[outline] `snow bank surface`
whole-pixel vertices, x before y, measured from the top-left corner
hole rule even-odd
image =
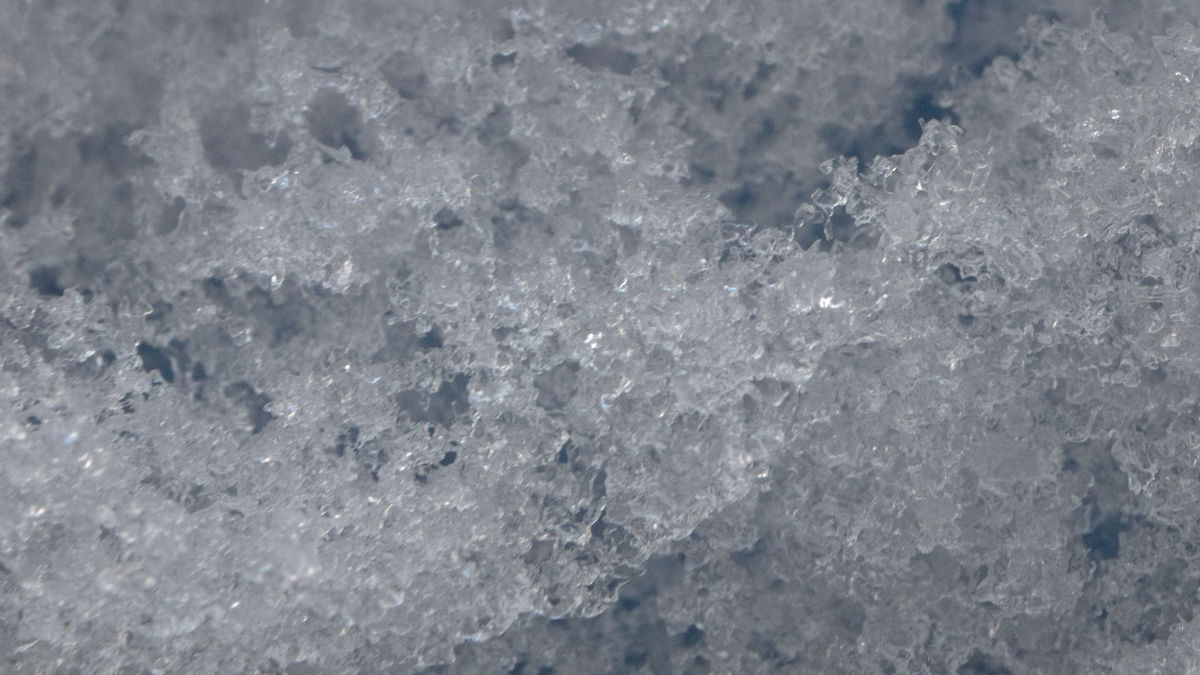
[[[19,673],[910,673],[1180,673],[1200,669],[1194,620],[1200,587],[1200,44],[1195,3],[884,0],[594,3],[259,0],[0,3],[0,545],[0,671]]]

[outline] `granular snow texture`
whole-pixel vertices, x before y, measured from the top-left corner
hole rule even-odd
[[[1191,2],[912,0],[562,2],[35,0],[0,3],[0,612],[0,671],[18,673],[956,673],[1187,673],[1200,666],[1200,360],[1200,7]]]

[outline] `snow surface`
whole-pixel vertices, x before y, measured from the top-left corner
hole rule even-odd
[[[1200,6],[1163,0],[1055,3],[915,0],[552,2],[104,0],[0,3],[0,393],[0,670],[16,673],[957,673],[1181,673],[1199,670],[1200,505]]]

